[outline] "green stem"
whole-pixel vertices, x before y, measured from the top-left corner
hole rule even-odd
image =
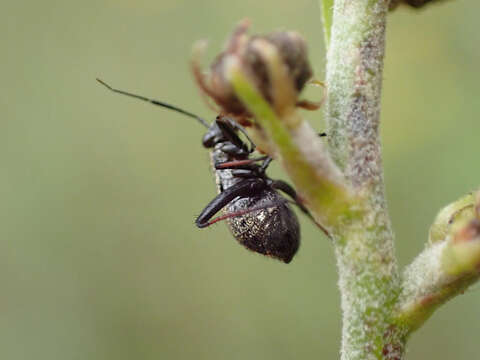
[[[330,45],[327,62],[327,75],[328,97],[326,110],[327,128],[331,153],[338,165],[343,169],[347,180],[357,192],[363,196],[364,215],[342,229],[335,243],[337,262],[339,270],[343,317],[342,360],[377,359],[402,359],[404,352],[404,336],[392,323],[391,314],[400,290],[399,276],[394,253],[393,235],[385,199],[379,130],[379,120],[386,20],[388,5],[387,0],[335,0]]]
[[[320,4],[322,20],[323,24],[323,31],[325,39],[325,44],[327,49],[328,49],[330,41],[331,33],[331,28],[333,17],[333,9],[334,1],[332,0],[320,0]]]

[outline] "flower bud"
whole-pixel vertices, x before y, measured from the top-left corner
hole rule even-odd
[[[307,46],[302,37],[297,32],[283,31],[275,32],[265,35],[248,36],[246,32],[249,26],[248,21],[243,21],[237,27],[228,41],[225,50],[217,56],[210,67],[210,76],[204,76],[201,71],[196,58],[193,59],[192,66],[194,75],[199,86],[203,93],[211,97],[220,108],[222,112],[236,117],[245,119],[251,116],[249,112],[238,98],[230,82],[227,70],[233,56],[241,66],[243,70],[268,102],[273,105],[275,94],[279,93],[279,89],[272,89],[272,82],[261,44],[265,42],[274,47],[287,73],[290,84],[293,104],[297,103],[298,94],[313,74],[307,58]]]
[[[476,214],[474,205],[477,203],[475,198],[476,194],[471,193],[444,207],[438,214],[429,231],[429,244],[431,245],[437,242],[445,240],[448,236],[453,234],[463,227],[474,218],[476,217]]]

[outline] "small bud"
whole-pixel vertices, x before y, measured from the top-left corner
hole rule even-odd
[[[430,229],[429,234],[429,245],[446,239],[448,235],[454,233],[456,229],[461,227],[469,221],[475,216],[473,206],[475,202],[474,196],[472,193],[465,196],[441,209]]]
[[[449,233],[449,244],[448,251],[445,252],[443,259],[446,271],[452,275],[464,274],[470,272],[478,273],[480,269],[480,221],[477,210],[479,206],[480,192],[469,195],[474,202],[462,209],[459,214],[455,214],[454,218],[451,222],[452,229]]]
[[[210,73],[207,78],[201,71],[196,58],[192,62],[193,73],[198,84],[203,93],[211,97],[224,113],[245,119],[251,116],[249,112],[235,94],[228,75],[228,67],[234,57],[243,70],[268,102],[271,104],[275,103],[275,97],[279,89],[272,89],[272,82],[261,44],[267,44],[273,46],[287,73],[291,88],[292,103],[296,105],[298,95],[312,75],[312,71],[307,58],[307,46],[302,37],[297,32],[276,32],[265,35],[248,36],[246,32],[249,26],[249,21],[243,21],[237,27],[227,43],[226,49],[218,55],[210,67]],[[282,93],[288,93],[288,89]]]

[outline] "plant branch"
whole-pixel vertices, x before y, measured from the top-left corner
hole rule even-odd
[[[396,321],[398,325],[404,328],[406,333],[409,334],[419,328],[439,306],[455,296],[461,294],[480,277],[480,223],[478,211],[480,205],[479,198],[480,191],[477,195],[470,194],[445,207],[440,212],[431,228],[429,242],[426,249],[406,268],[403,278],[403,289],[396,312]]]

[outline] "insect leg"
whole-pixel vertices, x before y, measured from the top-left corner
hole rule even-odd
[[[248,145],[243,142],[236,132],[239,128],[239,125],[234,121],[228,118],[227,117],[225,121],[224,118],[219,115],[216,119],[216,123],[224,137],[233,144],[240,149],[243,149],[249,155],[252,151],[248,147]]]
[[[303,212],[311,218],[313,218],[312,217],[309,211],[305,208],[297,194],[297,193],[293,187],[284,181],[280,180],[272,180],[272,187],[278,190],[280,190],[289,196],[300,209]]]
[[[261,156],[261,157],[242,160],[237,160],[224,162],[216,163],[215,165],[215,169],[219,170],[220,169],[233,169],[242,167],[246,165],[250,165],[256,163],[254,162],[263,161],[269,158],[267,157],[269,156]]]
[[[255,151],[256,147],[255,143],[252,141],[244,127],[243,127],[233,120],[230,121],[230,122],[234,128],[241,132],[246,137],[250,144],[250,151],[251,153]]]
[[[231,171],[232,175],[232,176],[236,178],[259,178],[258,169],[244,168],[238,168]]]
[[[236,160],[224,162],[216,163],[215,168],[216,170],[231,169],[245,169],[256,170],[259,174],[263,174],[273,159],[268,156],[263,156],[261,157],[242,160]],[[263,161],[261,166],[256,165],[253,163]]]
[[[246,209],[228,213],[225,214],[217,217],[209,221],[207,226],[208,226],[220,221],[240,216],[256,211],[271,208],[277,206],[281,203],[288,202],[288,200],[284,199],[280,201],[272,201],[265,203],[261,205],[254,206]]]
[[[267,186],[264,180],[256,178],[246,179],[226,189],[215,197],[202,211],[195,222],[198,228],[205,228],[215,222],[211,222],[210,219],[218,212],[230,202],[237,197],[242,196],[250,196],[262,190]]]
[[[276,189],[280,190],[292,198],[294,204],[298,206],[300,210],[308,216],[329,238],[330,236],[329,232],[321,225],[317,223],[309,211],[305,207],[302,203],[297,193],[293,187],[284,181],[280,180],[272,180],[271,186]]]
[[[267,157],[262,165],[261,164],[260,170],[263,174],[265,172],[267,168],[270,164],[272,162],[273,158],[269,157]]]

